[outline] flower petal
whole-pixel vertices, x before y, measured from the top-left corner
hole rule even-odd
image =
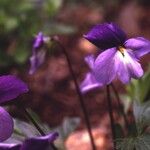
[[[115,58],[117,61],[116,62],[118,63],[116,63],[118,70],[117,71],[117,75],[120,80],[125,84],[129,83],[131,79],[130,73],[128,69],[128,67],[126,63],[125,59],[122,54],[118,51],[115,56]]]
[[[99,55],[96,59],[95,62],[94,69],[93,69],[96,80],[104,85],[105,84],[110,84],[114,78],[115,78],[117,69],[116,66],[116,59],[115,61],[114,57],[117,51],[116,48],[112,48],[107,50],[106,50],[100,54]]]
[[[80,87],[82,93],[85,93],[93,89],[98,88],[102,86],[102,84],[101,84],[97,81],[96,80],[93,74],[91,73],[87,73],[85,78],[81,84]]]
[[[29,72],[29,74],[33,75],[31,74],[35,73],[36,70],[44,63],[45,59],[46,51],[42,50],[37,51],[39,52],[34,52],[30,58],[30,62],[31,66]]]
[[[49,148],[49,143],[55,142],[53,141],[58,137],[58,133],[56,132],[52,133],[51,133],[45,136],[40,137],[36,137],[25,140],[21,148],[21,150],[47,150],[48,146]]]
[[[84,36],[84,37],[92,43],[96,45],[98,47],[104,50],[110,48],[115,47],[119,45],[121,45],[125,42],[126,38],[126,35],[125,34],[116,24],[112,23],[108,24],[110,23],[106,23],[98,25],[97,25],[92,28],[88,34]]]
[[[136,54],[132,52],[134,51],[128,50],[127,51],[128,57],[127,55],[128,63],[128,68],[130,72],[132,78],[138,79],[139,78],[143,76],[143,72],[144,73],[140,63],[137,61],[139,61],[135,55]]]
[[[21,145],[17,144],[10,144],[0,143],[0,150],[20,150]]]
[[[15,98],[21,94],[28,92],[28,88],[26,84],[22,81],[16,77],[12,75],[3,75],[5,76],[0,76],[0,103],[6,102]]]
[[[134,51],[128,50],[127,49],[124,53],[124,57],[119,51],[116,53],[115,59],[117,60],[117,64],[118,68],[117,66],[118,69],[117,74],[120,80],[124,83],[125,83],[125,84],[130,82],[131,78],[136,78],[134,79],[140,78],[143,74],[143,70],[140,64],[135,56],[136,55],[132,52]]]
[[[44,41],[44,37],[42,32],[39,32],[34,41],[33,46],[34,49],[38,49],[39,48],[43,45]]]
[[[132,38],[126,41],[125,43],[125,47],[128,49],[134,50],[134,54],[137,55],[135,56],[139,58],[146,54],[150,52],[150,41],[142,37],[138,37],[136,38]]]
[[[93,70],[94,65],[94,61],[95,61],[94,55],[89,55],[85,57],[85,62],[87,63],[91,70],[92,68]]]
[[[13,131],[13,122],[12,118],[9,114],[4,108],[0,107],[0,142],[1,142],[9,138],[11,135]]]

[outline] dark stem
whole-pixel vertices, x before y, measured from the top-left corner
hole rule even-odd
[[[43,137],[44,136],[46,135],[39,125],[38,124],[30,114],[26,108],[24,108],[24,106],[20,104],[21,108],[24,112],[29,121],[31,121],[35,127]],[[57,149],[53,143],[50,143],[50,145],[53,150],[57,150]]]
[[[114,146],[114,150],[116,146],[115,138],[116,140],[115,126],[113,116],[112,103],[110,93],[110,88],[108,84],[106,88],[107,94],[107,98],[108,108],[110,120],[111,125],[112,135]]]
[[[25,114],[29,121],[33,122],[32,123],[42,136],[45,136],[46,135],[42,129],[41,128],[36,122],[30,114],[27,109],[23,108],[23,110]]]
[[[111,86],[115,94],[119,108],[122,115],[124,119],[125,125],[127,130],[129,130],[129,125],[126,115],[124,111],[123,105],[122,104],[118,93],[114,85],[113,84],[112,82],[111,85]]]
[[[92,136],[92,131],[90,123],[88,116],[88,113],[86,108],[85,105],[83,97],[80,91],[80,89],[77,82],[73,69],[71,63],[70,59],[67,53],[65,48],[64,47],[58,40],[54,39],[53,39],[59,46],[62,50],[66,58],[68,65],[69,70],[71,75],[72,75],[72,78],[74,82],[76,90],[78,97],[79,102],[82,109],[85,121],[87,128],[88,133],[90,138],[92,149],[92,150],[96,150],[96,147],[94,141],[93,134]]]

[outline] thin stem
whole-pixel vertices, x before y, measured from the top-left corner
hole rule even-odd
[[[28,119],[28,121],[29,119],[32,123],[42,136],[45,136],[46,135],[39,125],[37,123],[30,114],[27,109],[23,108],[23,112],[24,111],[26,116]]]
[[[109,114],[111,125],[112,134],[114,146],[114,150],[116,146],[115,139],[116,139],[115,126],[113,116],[112,103],[110,93],[110,88],[108,84],[106,88],[107,94],[107,98],[108,108]]]
[[[66,58],[68,65],[69,70],[71,75],[72,75],[72,79],[73,79],[75,86],[78,97],[79,102],[82,109],[86,125],[87,129],[89,135],[92,148],[92,150],[96,150],[96,147],[94,141],[93,134],[92,136],[92,131],[90,123],[88,116],[88,114],[84,101],[83,97],[80,91],[80,89],[77,82],[73,69],[71,63],[70,59],[67,53],[65,48],[64,47],[57,39],[53,39],[60,47],[62,50]]]
[[[31,114],[30,114],[26,108],[24,108],[24,106],[20,104],[21,108],[24,112],[29,121],[31,121],[35,127],[43,137],[44,136],[46,135],[39,125],[38,124],[34,119]],[[57,149],[53,143],[50,143],[50,145],[53,150],[57,150]]]
[[[127,130],[129,130],[129,125],[126,115],[124,111],[123,105],[122,104],[118,93],[114,85],[113,84],[112,82],[111,85],[111,86],[115,94],[117,101],[120,111],[123,116],[125,124]]]

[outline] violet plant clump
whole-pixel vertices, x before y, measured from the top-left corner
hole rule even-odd
[[[11,101],[21,94],[28,92],[28,88],[26,84],[27,83],[25,83],[16,77],[12,75],[3,75],[5,76],[0,76],[0,104],[2,104],[6,102]],[[11,135],[13,131],[13,122],[12,118],[6,110],[2,107],[0,107],[0,142],[1,142],[9,138]]]
[[[93,71],[95,77],[98,82],[104,85],[107,84],[107,85],[111,83],[116,77],[120,79],[122,82],[126,84],[130,82],[131,78],[137,79],[143,76],[143,70],[140,63],[139,62],[139,58],[146,54],[150,52],[150,41],[142,37],[138,37],[129,39],[126,38],[126,35],[116,24],[112,23],[105,23],[103,24],[97,25],[92,28],[84,37],[92,43],[102,50],[95,60],[94,64]]]
[[[118,148],[118,143],[116,143],[116,131],[115,123],[113,115],[112,116],[113,112],[112,106],[113,107],[110,94],[109,85],[110,83],[118,101],[118,105],[121,109],[120,110],[124,118],[124,122],[126,123],[127,133],[131,136],[130,130],[130,126],[129,126],[127,117],[122,108],[119,96],[116,90],[114,90],[114,86],[111,82],[116,78],[118,78],[125,84],[129,83],[132,78],[137,79],[142,77],[144,73],[140,63],[139,64],[139,59],[146,54],[150,53],[150,41],[142,37],[127,39],[126,35],[116,24],[112,23],[105,23],[103,24],[97,25],[92,28],[84,37],[99,48],[100,48],[100,51],[96,59],[93,55],[85,57],[85,62],[89,65],[90,71],[91,72],[87,73],[85,78],[83,82],[81,83],[80,88],[83,94],[95,88],[99,88],[105,85],[107,85],[107,95],[109,114],[111,122],[111,126],[114,144],[114,149]],[[136,137],[132,137],[132,139],[136,141],[135,139],[137,138],[138,140],[138,142],[142,142],[143,138],[139,139],[138,138],[142,136],[137,133],[137,137]],[[135,149],[135,143],[127,143],[125,144],[133,148],[130,149]],[[145,136],[145,127],[143,131],[141,134]],[[124,146],[120,147],[124,149]],[[131,124],[134,126],[135,123]],[[126,139],[124,140],[128,139],[130,138],[124,138]],[[134,131],[132,131],[133,133],[134,135]],[[143,143],[145,142],[144,140]]]

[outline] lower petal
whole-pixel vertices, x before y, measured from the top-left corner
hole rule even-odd
[[[105,84],[110,84],[114,78],[115,78],[117,69],[116,66],[116,59],[115,61],[114,57],[117,51],[116,52],[116,48],[112,48],[110,49],[109,49],[105,51],[100,54],[99,55],[96,59],[95,62],[94,69],[93,69],[96,80],[104,85]]]
[[[21,146],[22,145],[16,144],[12,144],[0,143],[0,150],[20,150]]]
[[[131,77],[136,79],[142,77],[144,72],[143,71],[143,70],[140,63],[139,63],[134,54],[129,51],[128,52],[128,56],[130,60],[128,64],[128,68],[130,72],[131,76]]]
[[[85,57],[85,61],[88,65],[90,69],[93,69],[94,65],[94,61],[95,61],[94,55],[89,55]]]
[[[25,140],[21,148],[21,150],[47,150],[49,146],[49,144],[54,142],[58,136],[58,133],[56,132],[52,133],[51,133],[45,136],[39,137],[35,137]]]
[[[0,142],[1,142],[9,138],[11,135],[13,131],[13,122],[12,118],[9,114],[4,108],[0,107]]]
[[[85,78],[83,82],[81,83],[80,88],[81,92],[84,93],[85,93],[93,89],[98,88],[102,86],[102,84],[101,84],[97,81],[92,73],[87,73]]]
[[[115,60],[116,58],[116,64],[118,69],[117,72],[117,77],[125,84],[129,83],[131,79],[130,73],[127,66],[125,61],[123,60],[125,59],[119,51],[116,53]]]
[[[125,84],[130,82],[131,78],[136,78],[134,79],[140,78],[143,74],[143,70],[134,53],[130,50],[126,50],[124,53],[124,56],[122,56],[122,55],[119,51],[117,52],[115,57],[117,60],[117,65],[118,67],[117,74],[120,80],[124,83],[125,83]]]

